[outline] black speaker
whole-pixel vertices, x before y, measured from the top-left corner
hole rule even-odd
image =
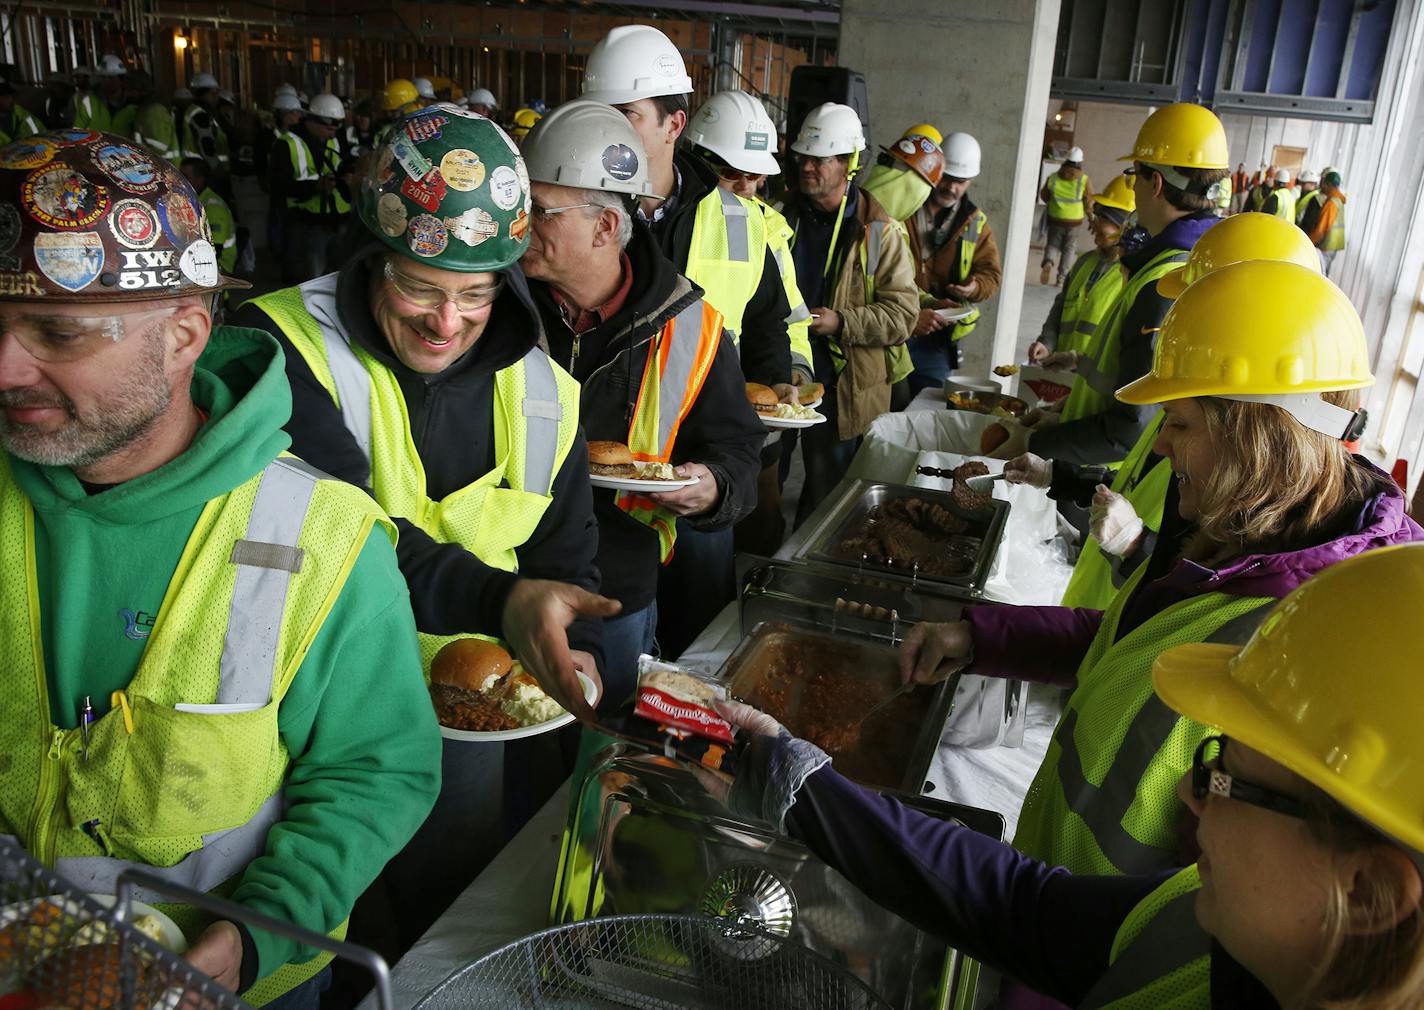
[[[788,144],[794,141],[807,114],[816,107],[827,102],[835,102],[846,105],[855,110],[861,121],[867,142],[867,150],[872,149],[869,124],[867,87],[864,75],[848,68],[804,65],[794,68],[791,77],[786,134]]]

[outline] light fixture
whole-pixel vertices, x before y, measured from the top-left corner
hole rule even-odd
[[[1063,117],[1061,113],[1055,113],[1054,118],[1055,122],[1061,122]]]
[[[189,46],[189,39],[182,34],[181,30],[176,34],[175,34],[173,42],[176,49],[183,50]]]

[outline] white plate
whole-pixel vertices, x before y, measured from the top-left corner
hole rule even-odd
[[[184,954],[188,949],[188,943],[185,936],[173,920],[163,912],[144,902],[133,900],[130,904],[129,924],[140,916],[152,915],[160,925],[159,943],[174,954]],[[5,928],[27,917],[40,902],[49,902],[64,910],[76,919],[87,920],[89,916],[81,907],[68,901],[62,895],[52,895],[48,897],[13,903],[0,909],[0,928]],[[116,902],[115,895],[99,894],[89,894],[89,898],[105,908],[111,908]]]
[[[590,474],[590,481],[593,486],[615,490],[636,491],[672,491],[698,483],[699,478],[695,476],[690,478],[674,480],[655,480],[615,477]]]
[[[762,418],[763,424],[767,427],[781,429],[794,429],[807,428],[824,422],[828,419],[818,412],[813,419],[794,419],[767,417]]]
[[[935,309],[933,310],[938,318],[943,322],[956,322],[969,316],[976,310],[976,306],[968,305],[963,307]]]
[[[810,403],[804,404],[800,404],[801,406],[814,409],[820,406],[824,400],[824,396],[820,396]]]
[[[569,724],[577,718],[571,713],[565,712],[561,716],[545,722],[509,730],[495,731],[467,731],[441,726],[441,734],[446,739],[470,742],[496,742],[512,740],[542,734]],[[580,671],[576,671],[584,690],[586,700],[592,705],[597,695],[597,687],[591,678]]]

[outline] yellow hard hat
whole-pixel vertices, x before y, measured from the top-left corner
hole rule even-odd
[[[1320,273],[1319,254],[1304,231],[1292,223],[1273,215],[1246,213],[1232,216],[1211,227],[1196,241],[1184,266],[1163,276],[1157,283],[1157,292],[1164,297],[1177,299],[1189,285],[1221,267],[1248,260],[1276,260],[1297,263],[1315,272]]]
[[[901,139],[917,136],[927,137],[937,145],[942,145],[943,138],[939,130],[931,124],[923,123],[912,126],[905,130]]]
[[[1167,312],[1157,339],[1151,372],[1116,391],[1119,401],[1132,404],[1151,404],[1188,397],[1211,396],[1275,404],[1308,427],[1338,437],[1355,427],[1356,413],[1321,400],[1319,392],[1360,388],[1373,384],[1362,321],[1343,292],[1318,272],[1290,262],[1252,260],[1219,268],[1190,285]]]
[[[1108,184],[1103,193],[1097,195],[1092,199],[1095,206],[1099,205],[1118,209],[1132,214],[1136,209],[1135,192],[1129,179],[1126,175],[1119,175]]]
[[[517,138],[522,138],[527,135],[534,125],[539,122],[542,116],[531,108],[525,107],[516,111],[513,116],[513,124],[510,131],[511,135]]]
[[[1201,169],[1227,169],[1229,156],[1227,141],[1223,125],[1217,116],[1205,107],[1191,103],[1177,103],[1160,108],[1151,114],[1140,128],[1132,152],[1118,159],[1124,161],[1139,161],[1157,165]]]
[[[402,110],[406,106],[417,101],[419,97],[414,83],[407,79],[393,79],[387,83],[383,91],[382,100],[383,108],[388,112]]]
[[[1152,668],[1154,687],[1165,703],[1186,717],[1220,730],[1303,777],[1367,822],[1412,850],[1424,852],[1424,739],[1417,724],[1421,691],[1415,663],[1424,650],[1424,623],[1410,617],[1424,610],[1424,544],[1414,543],[1371,551],[1332,565],[1287,596],[1269,614],[1245,646],[1193,644],[1166,650]],[[1357,614],[1376,615],[1371,627],[1342,634],[1341,617]]]

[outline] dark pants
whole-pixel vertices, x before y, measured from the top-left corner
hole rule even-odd
[[[697,531],[684,519],[678,519],[674,553],[669,563],[660,569],[658,585],[657,641],[666,656],[675,660],[736,596],[734,558],[734,535],[731,527],[711,532]]]
[[[601,672],[604,691],[598,707],[600,713],[608,714],[614,712],[632,696],[637,683],[637,660],[639,655],[645,653],[657,655],[656,631],[658,620],[658,605],[655,601],[642,609],[603,621],[602,636],[604,667]]]
[[[925,388],[940,388],[959,363],[959,344],[950,337],[956,327],[952,324],[943,329],[920,337],[913,337],[907,342],[915,369],[908,378],[911,398]]]
[[[757,489],[757,505],[754,511],[734,527],[734,552],[772,556],[780,547],[786,533],[786,524],[782,509],[782,443],[788,433],[783,431],[781,438],[763,451],[762,460],[763,466],[758,476]]]
[[[836,487],[844,477],[859,446],[860,438],[841,439],[838,425],[837,376],[827,350],[821,342],[813,342],[814,366],[817,380],[825,386],[825,396],[819,412],[828,418],[826,422],[803,429],[799,432],[805,469],[805,479],[794,522],[799,526]]]
[[[1056,261],[1058,284],[1062,285],[1075,257],[1077,238],[1082,229],[1081,221],[1070,223],[1061,223],[1050,219],[1048,227],[1048,236],[1043,258],[1042,265],[1046,266],[1056,262],[1053,253],[1057,252]]]

